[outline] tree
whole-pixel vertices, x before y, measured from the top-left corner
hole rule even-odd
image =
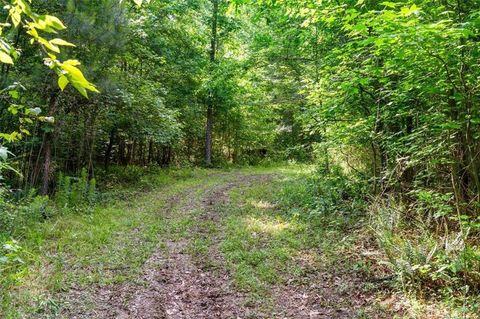
[[[212,162],[212,135],[214,116],[214,107],[215,97],[213,96],[214,92],[209,92],[209,96],[207,98],[206,135],[205,144],[205,162],[207,166],[211,166]],[[218,30],[217,29],[219,9],[219,0],[212,0],[211,36],[210,37],[210,49],[209,53],[211,68],[212,70],[214,67],[216,62],[217,46],[218,39],[217,34]]]

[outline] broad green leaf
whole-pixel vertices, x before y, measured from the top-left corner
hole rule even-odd
[[[380,4],[390,8],[395,8],[398,4],[393,2],[386,1],[384,2],[383,2]]]
[[[77,91],[85,97],[88,98],[88,94],[86,88],[82,86],[77,83],[72,81],[73,88],[74,86],[76,90],[77,88]]]
[[[8,92],[10,96],[14,99],[18,99],[19,98],[19,94],[18,91],[14,90],[12,90]]]
[[[77,60],[72,59],[70,60],[65,61],[61,64],[65,65],[78,66],[82,64]]]
[[[48,15],[45,16],[45,21],[47,24],[48,25],[58,30],[61,30],[66,29],[65,25],[63,24],[61,20],[54,16]]]
[[[401,14],[404,16],[409,16],[418,12],[419,12],[420,9],[414,4],[410,7],[403,7],[401,10]]]
[[[86,79],[81,71],[75,66],[80,63],[76,60],[68,60],[64,62],[59,66],[67,73],[65,75],[68,79],[71,84],[83,95],[86,97],[88,96],[86,89],[93,92],[99,93],[98,89]]]
[[[13,60],[10,55],[9,55],[3,51],[0,51],[0,62],[7,64],[12,64],[14,63]]]
[[[20,24],[21,20],[21,12],[15,8],[12,8],[10,11],[10,17],[15,27],[16,27]]]
[[[58,79],[58,84],[61,90],[63,91],[67,85],[68,85],[69,81],[67,77],[63,75],[61,75]]]
[[[56,38],[49,41],[49,42],[54,45],[63,46],[68,46],[75,47],[75,45],[71,43],[59,38]]]
[[[26,32],[32,36],[32,37],[37,38],[39,35],[35,27],[31,24],[29,24],[29,30]]]
[[[41,37],[40,37],[36,40],[41,44],[47,49],[54,52],[59,53],[60,53],[60,49],[55,45],[51,43],[47,40]]]
[[[13,104],[8,107],[8,111],[13,115],[14,115],[18,114],[19,110],[20,109],[22,108],[15,105]]]

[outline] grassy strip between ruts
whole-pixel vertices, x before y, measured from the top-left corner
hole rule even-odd
[[[110,202],[88,214],[63,214],[30,228],[19,242],[25,271],[16,281],[3,281],[1,313],[5,318],[55,318],[62,306],[60,296],[68,290],[136,281],[141,272],[141,267],[154,251],[165,249],[165,242],[187,239],[188,243],[187,252],[207,268],[226,267],[231,274],[236,288],[246,294],[246,303],[258,309],[268,318],[282,315],[281,302],[288,302],[288,297],[278,293],[304,287],[309,294],[312,284],[322,284],[316,291],[328,297],[321,300],[321,307],[329,310],[344,311],[346,316],[361,318],[425,318],[427,304],[403,297],[383,281],[375,280],[385,275],[378,265],[378,259],[364,253],[375,253],[365,216],[339,212],[310,216],[300,201],[306,196],[302,181],[310,174],[309,168],[296,166],[288,168],[252,168],[229,170],[202,170],[174,171],[154,176],[146,176],[142,182],[148,184],[150,191],[140,192],[133,186],[112,197],[123,198],[114,204]],[[219,203],[214,209],[220,219],[214,221],[200,218],[203,213],[200,203],[205,190],[242,175],[272,173],[276,178],[267,182],[244,184],[229,189],[229,201]],[[210,256],[212,247],[220,251],[223,259],[221,263]],[[198,203],[189,208],[188,201]],[[459,318],[452,314],[442,318]]]
[[[275,296],[275,286],[308,286],[310,280],[318,280],[320,274],[330,277],[343,276],[341,285],[325,292],[339,296],[326,302],[324,306],[330,309],[351,307],[348,298],[343,298],[342,293],[352,289],[352,285],[358,285],[358,278],[350,278],[347,274],[365,268],[361,261],[348,260],[348,250],[354,247],[358,234],[348,231],[356,227],[360,220],[356,218],[350,218],[342,215],[307,218],[297,209],[285,205],[285,196],[291,196],[285,192],[285,186],[289,185],[289,192],[296,187],[301,187],[299,180],[305,177],[301,172],[284,172],[273,182],[236,189],[231,192],[231,203],[225,208],[226,214],[223,224],[225,233],[221,248],[229,268],[232,272],[236,287],[249,293],[249,301],[263,307],[264,312],[271,315],[285,315],[277,312],[280,296]],[[371,295],[370,290],[378,288],[374,285],[365,285],[360,288],[366,292],[365,296]],[[368,313],[387,314],[381,309],[369,309]],[[364,310],[359,308],[354,315],[361,317]]]
[[[150,190],[144,193],[131,188],[123,189],[119,194],[110,194],[112,198],[123,198],[115,203],[109,202],[87,214],[77,214],[67,213],[55,217],[26,230],[23,237],[18,240],[22,248],[18,255],[23,261],[23,271],[15,277],[2,276],[0,317],[7,318],[54,318],[61,307],[61,301],[55,297],[63,291],[94,285],[102,285],[135,280],[142,265],[155,249],[161,249],[163,241],[169,234],[185,228],[186,221],[168,222],[164,213],[177,193],[180,198],[174,200],[182,200],[182,191],[200,186],[207,186],[222,179],[226,171],[199,170],[170,171],[154,176],[147,176],[135,186],[148,184]]]

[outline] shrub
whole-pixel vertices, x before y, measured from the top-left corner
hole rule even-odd
[[[8,274],[5,278],[3,275],[1,276],[0,282],[9,282],[14,281],[21,277],[22,274],[25,270],[23,266],[24,262],[21,258],[22,251],[22,247],[20,247],[16,241],[12,240],[8,240],[4,242],[0,242],[0,274]]]
[[[449,219],[443,216],[451,211],[441,203],[446,199],[424,193],[419,203],[412,208],[412,204],[408,205],[393,197],[380,199],[373,203],[370,210],[371,222],[379,245],[385,253],[387,258],[386,264],[395,274],[403,289],[422,291],[428,290],[451,291],[480,290],[480,251],[474,239],[470,234],[471,228],[466,223],[463,228],[453,227],[449,228]],[[430,211],[432,207],[438,209],[437,213],[433,213],[433,218],[425,218],[426,211]]]
[[[41,221],[52,216],[53,214],[53,209],[49,204],[49,200],[47,196],[35,196],[35,190],[31,190],[25,197],[17,200],[12,199],[4,188],[0,188],[0,233],[7,235],[13,235],[21,231],[29,225],[35,222]]]
[[[89,180],[87,170],[83,168],[79,177],[71,177],[61,174],[58,179],[57,190],[55,197],[55,202],[56,206],[64,210],[72,209],[75,210],[88,210],[94,207],[96,200],[96,181],[94,178]]]
[[[366,186],[360,179],[356,179],[351,176],[346,176],[340,168],[334,167],[327,173],[324,169],[320,168],[298,183],[291,183],[285,186],[281,192],[282,202],[292,208],[301,209],[303,213],[311,217],[318,215],[333,214],[362,214],[366,208],[365,200],[367,192]]]
[[[146,174],[146,170],[142,167],[133,165],[127,166],[112,166],[109,170],[108,176],[103,179],[107,180],[113,184],[129,184],[136,183],[141,180],[142,177]]]

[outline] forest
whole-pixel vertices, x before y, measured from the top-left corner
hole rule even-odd
[[[273,318],[480,318],[480,0],[77,0],[3,0],[0,19],[0,318],[140,318],[144,319]]]

